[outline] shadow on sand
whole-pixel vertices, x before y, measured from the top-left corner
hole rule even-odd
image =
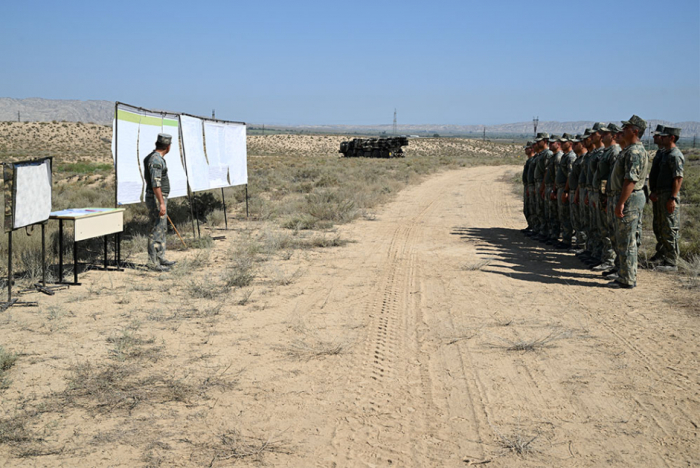
[[[582,272],[580,268],[586,268],[574,255],[567,251],[557,249],[540,243],[523,235],[521,231],[514,229],[499,228],[455,227],[450,233],[468,241],[478,241],[477,253],[495,261],[480,270],[524,281],[555,284],[576,285],[588,287],[601,287],[607,284],[603,277],[593,272]],[[584,279],[589,280],[593,279],[602,280],[602,283],[587,281],[580,281]]]

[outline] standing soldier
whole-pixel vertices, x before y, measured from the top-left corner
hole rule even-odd
[[[615,143],[615,136],[620,129],[616,124],[611,123],[599,129],[602,134],[602,142],[604,146],[604,151],[599,159],[594,179],[594,191],[597,191],[598,206],[595,211],[596,215],[596,220],[601,241],[601,264],[593,268],[594,271],[607,271],[614,268],[616,255],[611,239],[614,235],[610,231],[606,210],[607,208],[607,201],[606,188],[612,168],[611,162],[614,164],[615,159],[621,151],[621,147]]]
[[[660,251],[662,247],[661,240],[660,225],[660,221],[663,217],[662,211],[664,208],[658,202],[658,197],[655,195],[656,191],[656,183],[658,179],[659,169],[660,163],[663,158],[663,154],[665,150],[662,145],[660,139],[660,134],[664,132],[665,127],[657,124],[656,129],[653,133],[653,139],[654,143],[658,148],[652,161],[649,178],[650,199],[652,203],[653,213],[653,221],[652,225],[654,234],[656,239],[655,253],[649,261],[652,264],[660,260],[661,256]]]
[[[570,203],[573,199],[570,195],[569,177],[572,171],[576,156],[572,148],[574,137],[568,133],[564,133],[560,139],[562,152],[564,153],[560,160],[555,181],[557,189],[557,197],[559,220],[562,232],[562,243],[558,246],[569,249],[572,245],[573,229],[571,219]]]
[[[579,134],[571,139],[573,152],[574,150],[575,159],[570,170],[567,185],[569,189],[569,204],[571,220],[571,224],[576,240],[576,245],[572,244],[572,249],[579,250],[582,234],[580,223],[580,211],[576,197],[576,193],[578,188],[578,181],[580,176],[582,156],[582,152],[581,135]]]
[[[523,213],[527,223],[527,227],[521,231],[525,233],[532,231],[533,223],[532,214],[530,210],[528,182],[529,165],[531,164],[533,155],[532,142],[528,141],[524,147],[527,158],[524,165],[522,174],[523,192]]]
[[[167,166],[164,157],[170,150],[172,138],[170,134],[160,133],[157,137],[155,150],[144,159],[144,172],[146,183],[146,195],[145,199],[149,217],[148,224],[148,268],[157,272],[169,271],[174,262],[165,259],[167,226],[167,199],[170,189]]]
[[[592,130],[587,128],[582,136],[582,145],[584,149],[581,164],[580,178],[579,178],[577,198],[580,210],[580,222],[583,233],[584,251],[577,254],[580,260],[585,261],[589,259],[591,254],[590,247],[591,243],[590,239],[591,231],[590,232],[588,202],[587,175],[590,158],[592,153],[590,137]]]
[[[677,263],[679,255],[679,235],[680,223],[679,206],[680,200],[679,196],[684,174],[684,156],[676,145],[681,133],[681,128],[665,127],[663,131],[659,136],[661,145],[664,149],[659,165],[658,176],[655,186],[655,191],[651,198],[658,207],[654,212],[654,223],[658,225],[660,236],[656,239],[662,245],[658,251],[660,264],[654,270],[666,272],[677,271]],[[657,215],[660,219],[657,222]]]
[[[620,195],[615,207],[616,227],[616,235],[620,260],[619,264],[618,279],[610,283],[609,287],[620,288],[635,288],[637,280],[637,256],[640,239],[643,211],[646,199],[643,189],[650,166],[647,153],[640,140],[646,128],[647,122],[634,114],[628,121],[623,121],[623,134],[625,149],[621,152],[613,169],[611,184],[613,191],[619,189]]]
[[[604,151],[604,146],[602,142],[602,134],[599,130],[606,125],[601,122],[596,122],[593,127],[589,138],[591,147],[591,153],[587,170],[586,185],[588,193],[588,205],[589,237],[590,245],[589,249],[591,253],[590,258],[586,262],[591,268],[601,264],[602,247],[602,243],[597,220],[599,191],[594,187],[594,179],[598,163]]]
[[[546,243],[548,245],[553,245],[558,242],[561,230],[559,220],[557,201],[556,175],[562,155],[560,137],[552,135],[549,141],[549,148],[551,155],[547,161],[544,181],[545,185],[545,190],[546,210],[549,228]]]
[[[534,173],[537,204],[537,215],[539,223],[539,227],[537,239],[542,241],[546,240],[548,231],[548,224],[545,215],[544,184],[544,179],[546,166],[546,162],[551,153],[547,148],[549,137],[549,133],[538,133],[536,140],[536,149],[538,152]]]
[[[530,212],[532,220],[532,227],[530,231],[525,234],[529,237],[536,235],[539,231],[540,227],[540,222],[538,216],[537,203],[538,205],[538,196],[535,179],[535,173],[537,162],[537,143],[531,142],[531,148],[532,157],[529,164],[527,173],[528,191],[528,200]]]

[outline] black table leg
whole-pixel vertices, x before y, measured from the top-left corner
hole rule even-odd
[[[104,235],[104,270],[106,271],[108,267],[108,255],[107,257],[108,251],[108,235]]]
[[[61,218],[59,221],[59,283],[63,283],[63,221]]]
[[[77,246],[77,242],[74,241],[73,249],[74,265],[74,283],[78,285],[78,263]]]

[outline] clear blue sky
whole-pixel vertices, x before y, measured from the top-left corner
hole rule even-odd
[[[672,121],[700,120],[700,1],[592,0],[585,2],[545,1],[304,1],[109,1],[21,1],[1,2],[0,55],[0,97],[115,100],[146,107],[208,115],[214,107],[218,117],[255,123],[284,124],[390,124],[396,107],[400,123],[495,124],[529,120],[537,114],[541,120],[620,120],[633,114]]]

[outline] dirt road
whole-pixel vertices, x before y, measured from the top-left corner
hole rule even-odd
[[[176,369],[235,369],[237,374],[235,385],[223,388],[205,401],[183,406],[145,406],[119,419],[104,414],[66,423],[65,432],[75,423],[93,437],[122,422],[123,432],[135,431],[141,436],[103,441],[94,464],[128,464],[157,460],[169,465],[231,466],[235,458],[222,435],[235,430],[270,443],[260,454],[270,466],[366,467],[553,466],[692,466],[700,463],[700,376],[697,310],[673,307],[666,298],[679,294],[672,277],[640,271],[639,287],[631,291],[608,290],[599,276],[581,267],[571,254],[554,251],[522,236],[521,204],[506,179],[514,167],[478,167],[440,174],[402,192],[372,220],[341,227],[341,236],[357,241],[344,247],[304,254],[286,261],[299,271],[292,285],[255,291],[250,304],[214,321],[196,320],[174,325],[146,320],[143,331],[166,343],[165,357],[157,365]],[[83,464],[87,451],[75,448],[73,452],[31,460],[40,463]],[[110,319],[107,311],[101,320],[123,320],[124,310]],[[95,283],[105,280],[96,272],[85,276]],[[97,330],[83,330],[83,336],[105,336]],[[226,251],[219,243],[217,256]]]

